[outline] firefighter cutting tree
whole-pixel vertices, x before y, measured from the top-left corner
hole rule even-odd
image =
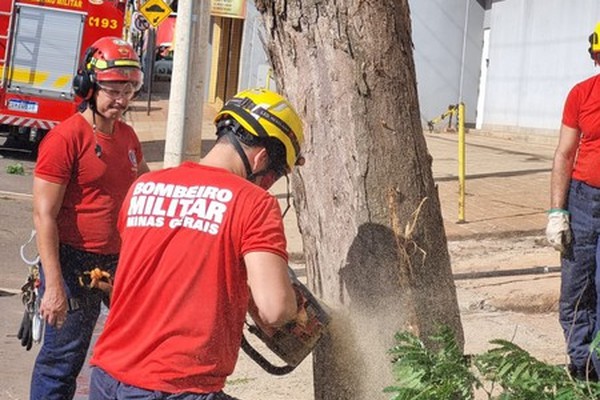
[[[53,127],[75,113],[80,100],[74,94],[72,80],[84,51],[99,38],[107,36],[121,36],[123,31],[125,2],[104,0],[77,1],[57,0],[50,1],[32,0],[1,0],[0,5],[0,135],[7,137],[6,146],[35,151],[42,137]]]
[[[264,89],[242,91],[228,101],[216,117],[217,143],[199,163],[185,162],[179,166],[145,174],[133,184],[122,207],[118,224],[123,241],[110,310],[104,329],[93,351],[90,399],[176,398],[223,400],[232,398],[223,393],[226,378],[233,372],[238,356],[246,313],[250,313],[266,335],[273,337],[288,324],[306,324],[307,316],[302,297],[296,295],[288,273],[286,245],[281,209],[276,198],[267,191],[274,182],[302,163],[301,148],[303,141],[302,123],[291,104],[282,96]]]

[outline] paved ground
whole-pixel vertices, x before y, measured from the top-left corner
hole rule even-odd
[[[435,133],[426,135],[429,149],[433,157],[433,171],[439,190],[445,227],[458,266],[454,273],[475,272],[506,267],[525,269],[533,267],[557,265],[557,256],[546,249],[538,250],[544,246],[537,242],[529,246],[523,241],[501,265],[491,266],[485,250],[493,247],[496,238],[528,235],[539,236],[545,225],[545,211],[548,203],[549,174],[554,143],[525,143],[479,135],[472,131],[467,137],[466,223],[458,224],[457,137],[455,133]],[[26,276],[26,268],[20,260],[19,246],[28,239],[31,228],[31,173],[34,162],[11,152],[1,152],[0,167],[0,270],[0,306],[3,311],[0,320],[0,399],[25,399],[28,395],[28,383],[36,348],[28,353],[17,344],[16,333],[22,313],[22,307],[17,293]],[[272,377],[260,372],[247,359],[241,359],[237,370],[229,383],[230,392],[246,399],[254,399],[250,387],[262,386],[271,400],[295,400],[310,398],[310,360],[300,365],[298,371],[287,377]],[[158,97],[152,101],[149,114],[146,100],[136,101],[126,118],[134,125],[144,144],[146,156],[152,168],[160,168],[164,146],[165,123],[167,112],[167,101]],[[477,307],[486,308],[486,300],[461,290],[460,297],[468,349],[477,351],[486,342],[475,324],[479,318],[474,312]],[[302,253],[302,246],[295,219],[294,212],[289,212],[285,220],[290,253]],[[460,245],[474,239],[485,245],[478,251],[476,263],[462,262]],[[202,126],[203,138],[208,142],[215,135],[210,121],[215,110],[208,106],[204,110],[205,122]],[[490,320],[510,336],[516,322],[494,314]],[[26,172],[25,176],[10,175],[5,172],[7,167],[21,162]],[[459,289],[464,286],[468,289],[481,286],[476,280],[457,282]],[[85,370],[80,380],[79,398],[85,398],[86,374]],[[503,285],[502,280],[488,288],[489,300],[494,298],[494,287]],[[282,182],[273,188],[276,195],[286,193]],[[553,329],[550,335],[554,344],[560,348],[560,340]],[[555,292],[556,280],[555,274],[546,286]],[[530,276],[522,285],[531,292],[532,280]],[[530,323],[536,325],[538,317],[530,316]],[[295,395],[278,388],[291,387]],[[541,285],[537,277],[535,285]]]

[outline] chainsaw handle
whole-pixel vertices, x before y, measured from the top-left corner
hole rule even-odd
[[[297,367],[288,365],[282,366],[276,366],[274,365],[264,357],[255,349],[250,344],[247,340],[243,334],[242,336],[241,347],[244,352],[254,361],[262,368],[268,373],[273,375],[280,376],[288,374],[293,371]]]

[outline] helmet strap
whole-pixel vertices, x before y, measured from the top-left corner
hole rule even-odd
[[[92,92],[92,97],[88,100],[87,101],[86,99],[87,105],[94,113],[97,110],[95,97],[94,95],[96,91],[95,87],[94,90],[93,94]]]
[[[283,213],[282,214],[282,218],[284,218],[291,206],[291,196],[290,185],[290,181],[289,177],[287,173],[285,173],[286,183],[286,189],[287,193],[286,198],[286,207]]]
[[[242,161],[246,170],[246,179],[250,181],[250,182],[254,182],[257,176],[257,175],[253,173],[250,164],[249,160],[238,139],[236,135],[230,130],[225,133],[230,139],[230,140]]]
[[[99,145],[97,137],[96,113],[96,112],[93,108],[92,110],[92,114],[93,124],[92,126],[94,139],[95,143],[95,147],[94,149],[95,153],[98,158],[101,158],[102,154],[102,147]]]
[[[89,103],[89,107],[93,113],[94,119],[95,121],[95,116],[98,115],[105,119],[107,119],[107,117],[99,111],[98,110],[96,106],[95,100],[91,99]]]

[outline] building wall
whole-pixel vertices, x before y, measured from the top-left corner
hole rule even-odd
[[[262,24],[260,15],[256,9],[253,1],[248,0],[247,9],[247,15],[244,24],[244,30],[242,42],[241,69],[240,67],[239,85],[240,89],[254,87],[269,87],[274,90],[274,81],[269,79],[270,73],[270,66],[264,48],[261,37]]]
[[[457,104],[461,98],[466,105],[466,122],[475,122],[478,86],[480,71],[484,9],[477,0],[411,0],[409,4],[411,9],[415,64],[421,116],[423,124],[444,112],[450,104]],[[254,86],[263,86],[267,84],[270,67],[260,38],[261,20],[253,1],[249,0],[244,30],[239,87],[242,89]],[[464,69],[461,71],[461,62],[463,58],[463,41],[467,2],[469,3],[467,36],[464,59]],[[273,89],[274,81],[270,80],[269,84]],[[461,92],[461,72],[463,75]]]
[[[414,56],[421,116],[424,123],[438,116],[448,109],[448,105],[455,104],[462,100],[466,108],[466,122],[475,123],[480,69],[485,10],[480,2],[473,0],[409,0],[412,23],[412,34],[414,45]],[[463,43],[465,43],[463,65]],[[467,28],[465,40],[465,24]]]
[[[600,2],[596,0],[580,0],[576,2],[561,0],[503,0],[493,2],[489,12],[490,44],[489,62],[483,111],[483,129],[555,135],[560,125],[563,103],[568,92],[575,83],[597,73],[588,54],[588,37],[600,19]]]

